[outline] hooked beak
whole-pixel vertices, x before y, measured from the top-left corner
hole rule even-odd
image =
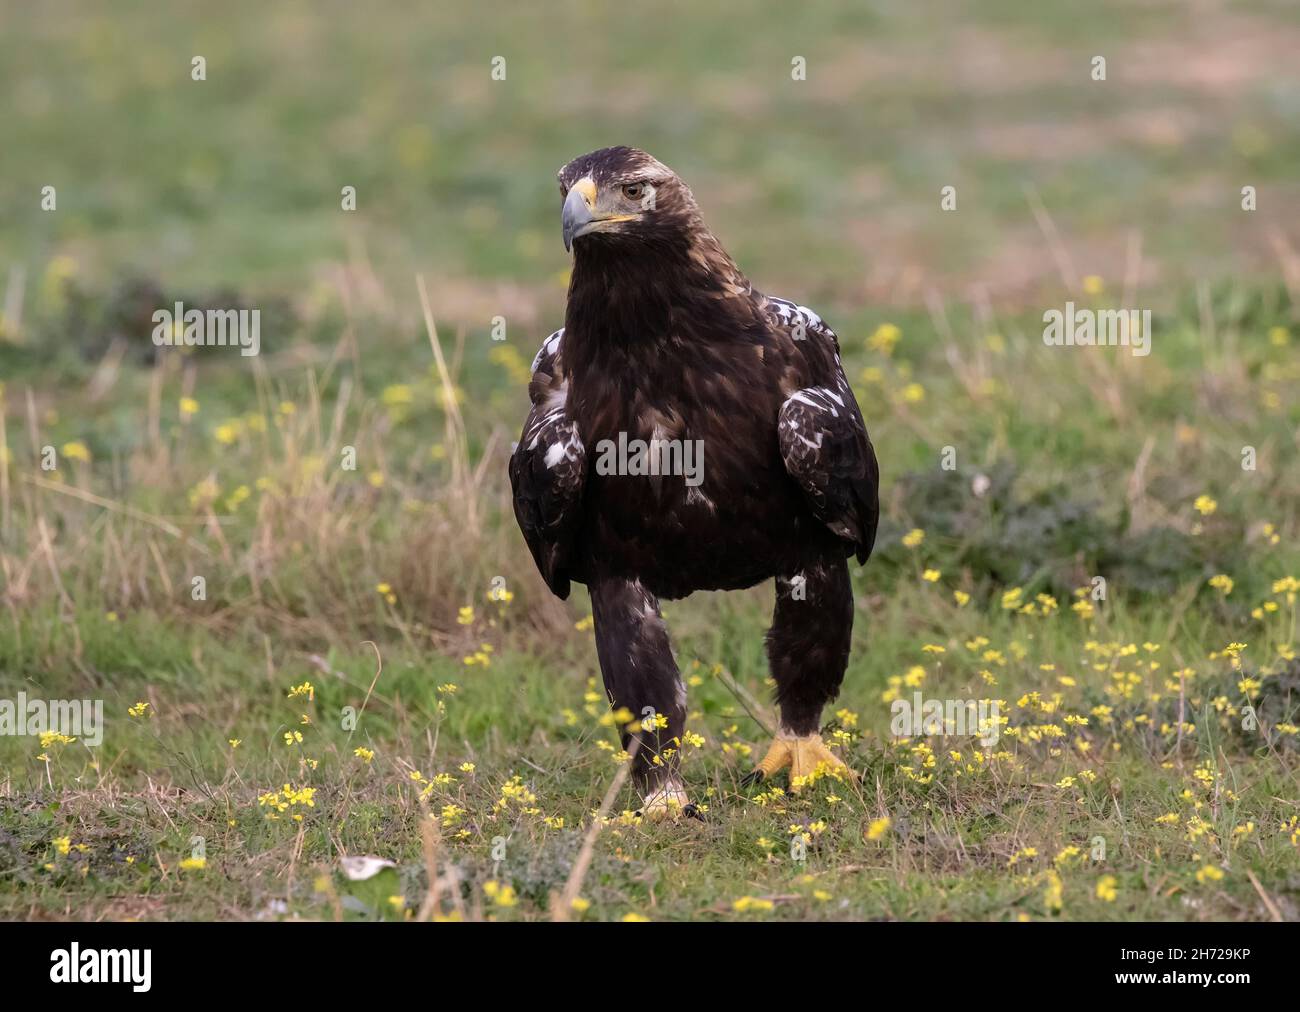
[[[570,251],[574,240],[587,231],[598,220],[593,213],[596,192],[594,182],[589,178],[583,178],[573,185],[569,191],[562,209],[562,235],[566,251]]]

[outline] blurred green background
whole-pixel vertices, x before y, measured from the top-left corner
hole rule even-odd
[[[1135,235],[1141,242],[1143,281],[1169,283],[1279,268],[1270,229],[1300,218],[1300,7],[1290,2],[818,3],[608,5],[589,3],[34,3],[0,3],[1,266],[37,270],[55,254],[69,254],[89,280],[144,274],[170,284],[286,290],[307,284],[324,264],[365,257],[382,278],[432,273],[439,313],[475,325],[498,312],[555,320],[562,298],[555,169],[580,152],[619,142],[647,148],[692,184],[711,225],[760,288],[809,300],[919,302],[931,286],[963,298],[980,285],[994,298],[1025,299],[1059,273],[1031,207],[1031,189],[1056,225],[1078,275],[1118,276]],[[1241,212],[1241,186],[1258,186],[1260,211]],[[58,214],[39,210],[43,185],[57,186]],[[957,213],[939,211],[939,189],[957,187]],[[358,188],[358,211],[340,210],[342,186]],[[193,56],[206,57],[207,81],[190,80]],[[1091,80],[1091,59],[1106,57],[1107,81]],[[806,59],[806,81],[791,80],[793,57]],[[506,80],[491,79],[495,56],[505,57]]]

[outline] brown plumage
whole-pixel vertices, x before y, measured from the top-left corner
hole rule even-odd
[[[707,228],[689,189],[673,172],[643,151],[618,146],[583,155],[559,171],[564,237],[575,253],[564,327],[546,340],[534,363],[530,412],[510,467],[516,517],[540,571],[554,593],[566,598],[572,580],[587,584],[592,599],[599,660],[611,702],[636,714],[659,714],[641,737],[634,768],[652,814],[686,804],[675,757],[686,714],[685,696],[657,604],[699,590],[738,589],[775,577],[778,601],[767,643],[783,730],[755,775],[764,776],[787,764],[801,777],[821,762],[840,768],[817,736],[822,708],[837,692],[847,662],[853,610],[846,557],[865,562],[874,544],[878,513],[878,467],[862,418],[841,366],[837,336],[809,309],[757,292]],[[617,448],[637,440],[678,451],[675,473],[611,473],[611,461],[638,470]]]

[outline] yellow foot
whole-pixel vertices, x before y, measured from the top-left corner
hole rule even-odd
[[[694,805],[689,802],[683,784],[677,778],[670,778],[644,797],[642,808],[638,814],[650,821],[659,821],[665,819],[678,819],[684,816],[696,818],[700,817]]]
[[[856,780],[858,775],[826,747],[819,734],[798,737],[782,732],[776,737],[762,761],[745,779],[745,784],[763,781],[782,769],[789,767],[791,790],[797,792],[803,786],[826,774],[840,780],[844,775]]]

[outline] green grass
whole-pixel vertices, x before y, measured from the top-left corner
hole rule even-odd
[[[0,261],[23,301],[0,315],[0,697],[104,699],[103,746],[0,735],[0,916],[20,918],[405,918],[429,901],[438,916],[543,919],[596,827],[582,918],[1296,919],[1300,914],[1296,604],[1285,580],[1300,574],[1300,383],[1293,264],[1267,228],[1300,204],[1292,167],[1295,15],[1280,5],[1240,4],[1194,30],[1175,4],[989,5],[939,20],[904,3],[855,8],[760,6],[744,30],[722,13],[484,6],[359,13],[302,6],[188,11],[145,2],[115,10],[6,7],[0,41],[0,133],[6,140]],[[664,608],[692,699],[684,778],[706,821],[646,825],[625,785],[602,824],[595,816],[619,769],[581,590],[565,605],[548,596],[513,525],[504,462],[527,403],[519,372],[564,311],[553,171],[577,152],[622,140],[643,145],[684,174],[720,237],[760,288],[815,306],[841,334],[845,362],[882,461],[884,514],[876,556],[854,576],[857,616],[851,666],[826,728],[862,782],[820,781],[798,797],[738,786],[773,723],[762,643],[772,591],[698,595]],[[252,361],[218,351],[153,358],[147,316],[173,301],[261,306],[264,355]],[[998,698],[1013,730],[979,758],[968,739],[893,740],[889,701],[916,682],[929,698]],[[1153,354],[1047,348],[1040,339],[1044,307],[1126,302],[1155,310]],[[364,854],[396,863],[371,881],[348,881],[340,858]],[[1208,66],[1197,30],[1246,40]],[[1071,606],[1097,575],[1108,581],[1091,617]],[[278,812],[264,801],[287,784],[314,801]],[[1259,218],[1238,208],[1244,181],[1261,188]],[[426,283],[437,333],[427,334],[415,275]],[[1108,55],[1108,83],[1086,80],[1093,53]],[[959,187],[957,215],[938,211],[939,187]],[[341,185],[358,186],[357,213],[338,209]],[[208,82],[187,78],[194,53],[208,56]],[[58,185],[59,211],[38,211],[45,184]],[[808,81],[790,81],[791,56],[808,57]],[[491,82],[489,59],[507,56],[508,80]],[[504,345],[488,333],[494,315],[509,323]]]
[[[1058,279],[1024,192],[1032,184],[1071,243],[1079,272],[1115,277],[1125,261],[1129,226],[1141,231],[1146,276],[1181,281],[1232,276],[1227,250],[1254,268],[1275,259],[1264,223],[1294,219],[1297,208],[1294,53],[1300,20],[1285,3],[1249,2],[1186,19],[1182,3],[1062,2],[1028,14],[1018,2],[933,14],[906,2],[800,8],[767,0],[738,18],[680,2],[651,9],[450,4],[380,12],[239,3],[204,11],[140,2],[115,7],[7,5],[0,57],[13,99],[0,112],[7,153],[0,203],[7,211],[0,261],[37,265],[55,251],[75,252],[82,270],[103,281],[134,271],[179,285],[309,286],[322,262],[365,260],[384,277],[407,282],[414,268],[435,264],[453,320],[473,326],[500,312],[553,320],[560,292],[544,287],[562,265],[554,219],[555,170],[574,155],[610,143],[633,143],[656,153],[694,186],[712,225],[753,276],[773,289],[819,296],[917,297],[924,282],[1016,292]],[[1240,211],[1241,185],[1261,190],[1259,215]],[[939,189],[958,187],[958,212],[939,212]],[[59,212],[39,210],[43,185],[57,186]],[[358,211],[340,211],[341,186],[358,187]],[[1108,57],[1107,82],[1090,80],[1090,59]],[[191,58],[207,57],[207,81],[190,80]],[[807,81],[790,80],[793,56],[807,59]],[[490,79],[492,57],[507,59],[506,81]]]
[[[456,782],[431,789],[427,808],[440,814],[443,858],[467,881],[466,903],[482,903],[484,881],[512,882],[521,902],[493,916],[536,916],[563,885],[589,819],[615,769],[588,692],[595,669],[584,635],[550,661],[503,647],[489,669],[473,675],[453,660],[393,649],[355,735],[338,725],[342,706],[359,707],[375,669],[365,654],[332,654],[321,669],[294,657],[268,659],[213,636],[160,624],[151,615],[114,623],[78,616],[84,654],[116,676],[106,691],[109,735],[95,762],[76,744],[56,749],[48,769],[8,741],[4,828],[8,915],[149,916],[248,916],[281,902],[296,915],[332,917],[334,898],[318,879],[378,911],[346,908],[349,916],[393,915],[387,897],[401,894],[417,908],[427,888],[418,822],[425,811],[409,773],[452,773]],[[765,735],[711,670],[710,657],[730,657],[740,682],[760,692],[757,595],[670,612],[693,693],[691,726],[707,740],[685,767],[692,794],[709,805],[705,824],[644,825],[617,818],[604,832],[582,895],[593,903],[586,916],[731,917],[733,899],[776,897],[773,916],[1001,918],[1052,915],[1044,897],[1054,857],[1073,846],[1083,857],[1062,859],[1063,918],[1228,918],[1265,916],[1252,874],[1288,917],[1294,914],[1295,847],[1281,825],[1295,815],[1295,745],[1236,733],[1203,702],[1216,694],[1240,698],[1226,664],[1198,664],[1188,712],[1197,729],[1176,749],[1171,735],[1131,721],[1162,709],[1144,691],[1162,680],[1148,677],[1131,701],[1106,696],[1104,676],[1087,671],[1074,618],[1024,620],[965,612],[946,623],[949,654],[928,666],[925,692],[938,697],[1061,692],[1063,712],[1086,714],[1092,704],[1113,704],[1116,718],[1067,735],[1064,748],[1004,741],[1013,758],[992,761],[987,772],[965,773],[974,753],[964,741],[958,763],[940,746],[932,783],[919,783],[900,770],[916,760],[908,745],[889,744],[879,675],[922,662],[916,642],[930,640],[929,623],[908,617],[935,600],[923,589],[901,590],[864,622],[841,704],[863,716],[847,753],[865,776],[861,786],[822,781],[806,796],[791,798],[736,787],[749,762],[723,746],[761,745]],[[396,877],[379,899],[332,873],[341,854],[375,854],[398,862]],[[285,783],[316,786],[316,803],[302,822],[268,821],[254,798]],[[1103,620],[1105,642],[1144,641],[1166,616],[1115,609]],[[1020,643],[1027,653],[992,667],[999,686],[987,689],[974,671],[986,668],[961,642],[982,632],[997,645]],[[1156,655],[1167,670],[1216,646],[1206,638],[1174,637]],[[537,801],[496,808],[501,784],[520,775]],[[804,861],[792,860],[788,840],[795,824],[817,832]],[[209,864],[202,872],[176,870],[201,836]],[[1036,667],[1048,657],[1081,684],[1066,690]],[[1095,898],[1095,884],[1106,873],[1115,876],[1120,896],[1110,903]],[[32,635],[56,651],[71,637],[33,623]],[[1012,708],[1012,725],[1057,722],[1028,708]],[[307,678],[317,687],[313,701],[288,700],[285,691]],[[133,721],[124,711],[137,700],[151,700],[153,716]],[[1099,773],[1094,783],[1055,786],[1085,768]],[[881,840],[863,839],[873,820],[894,821]],[[1223,881],[1198,883],[1197,870],[1227,866]],[[88,849],[59,856],[52,842],[61,836]],[[1189,841],[1187,820],[1198,810],[1206,834]],[[88,691],[76,679],[61,687],[44,678],[43,691]],[[287,748],[281,736],[298,726],[304,744]],[[376,751],[369,765],[351,754],[357,745]],[[1177,826],[1155,822],[1170,812],[1181,816]],[[1232,831],[1252,823],[1255,831],[1238,840]],[[1138,664],[1104,663],[1107,672]],[[454,679],[454,695],[436,690]]]
[[[986,381],[965,380],[942,343],[907,322],[892,355],[846,340],[849,374],[880,370],[859,387],[885,472],[887,513],[876,557],[854,578],[859,605],[852,664],[834,718],[862,785],[824,781],[797,799],[737,787],[772,723],[761,640],[771,591],[704,595],[665,607],[692,693],[687,783],[708,811],[705,824],[642,825],[617,814],[636,804],[628,788],[618,796],[582,891],[590,916],[1227,918],[1295,915],[1296,718],[1295,605],[1273,583],[1295,572],[1294,373],[1265,321],[1222,325],[1214,342],[1174,317],[1141,371],[1113,352],[1077,351],[1069,374],[1012,325],[1001,342],[968,341]],[[201,407],[187,420],[174,408],[184,370],[126,371],[99,408],[76,392],[49,396],[34,440],[13,437],[8,542],[32,546],[27,567],[7,554],[9,613],[0,630],[0,669],[30,696],[105,699],[108,729],[102,749],[2,738],[5,910],[13,916],[399,916],[390,896],[417,910],[428,886],[420,824],[428,811],[439,831],[435,862],[462,877],[466,916],[544,916],[617,769],[583,599],[557,606],[530,568],[506,511],[500,393],[517,413],[522,394],[502,368],[463,356],[463,412],[445,413],[446,397],[394,326],[386,359],[411,396],[349,396],[339,427],[362,451],[358,472],[338,471],[325,444],[346,377],[302,382],[277,356],[229,445],[215,435],[238,404],[239,362],[199,358]],[[928,698],[998,698],[1025,739],[1006,738],[978,768],[970,740],[934,740],[935,766],[890,736],[889,694],[920,665]],[[93,431],[91,463],[69,461],[44,485],[24,444],[69,439]],[[271,819],[258,797],[285,784],[317,790],[303,821]],[[480,485],[459,477],[457,441],[444,435],[435,460],[427,436],[455,416],[468,432],[465,464],[489,457]],[[346,882],[337,861],[350,853],[396,860],[383,885]],[[1161,393],[1166,385],[1207,398],[1211,374],[1249,422]],[[1108,596],[1089,620],[1070,606],[1095,573],[1108,576]],[[1003,607],[1011,587],[1027,602],[1048,593],[1059,605],[1046,617]],[[169,406],[152,441],[145,390],[157,381]],[[1232,450],[1248,434],[1262,450],[1259,470],[1245,473]],[[502,785],[517,775],[536,801],[498,803]],[[495,907],[480,887],[510,882],[519,903]],[[1234,372],[1211,370],[1222,342],[1241,348]],[[801,861],[788,850],[793,826],[814,836]],[[178,870],[201,836],[207,869]],[[1177,735],[1178,671],[1184,669],[1186,729]],[[940,445],[957,447],[959,471],[939,469]],[[1263,733],[1240,730],[1247,701],[1258,711]],[[497,576],[514,596],[507,604],[486,599]],[[1216,572],[1236,581],[1228,596],[1206,585]],[[1103,875],[1116,878],[1113,902],[1094,894]],[[1063,737],[1032,741],[1032,728],[1055,724]],[[908,403],[903,384],[923,380],[924,400]],[[1061,909],[1048,902],[1060,854]],[[207,579],[207,600],[191,599],[192,575]],[[1221,651],[1245,641],[1240,672]],[[312,701],[287,698],[305,680],[315,687]],[[1218,502],[1208,517],[1192,507],[1202,493]],[[980,500],[964,492],[982,474],[989,484]],[[252,486],[247,501],[228,505],[237,483]],[[916,526],[927,537],[911,549],[901,537]],[[865,832],[884,817],[892,827],[876,840]],[[42,559],[39,526],[57,533]],[[1090,399],[1090,389],[1119,391],[1109,403]],[[487,665],[466,664],[487,643]]]

